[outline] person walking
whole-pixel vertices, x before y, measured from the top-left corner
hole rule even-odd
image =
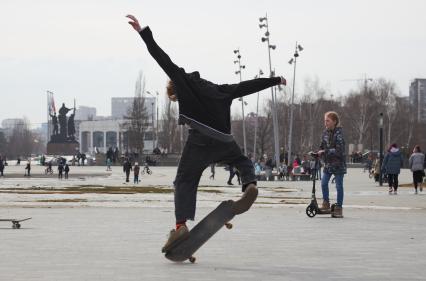
[[[31,176],[31,162],[32,161],[28,160],[25,168],[26,172],[25,171],[25,176]]]
[[[395,143],[390,146],[386,155],[384,158],[383,163],[381,168],[383,173],[387,174],[388,178],[389,192],[390,196],[392,194],[396,195],[398,187],[398,175],[400,174],[400,170],[403,164],[403,159],[400,151],[396,143]]]
[[[268,157],[265,164],[265,176],[267,181],[270,181],[272,178],[272,173],[274,166],[275,168],[274,161],[272,159],[272,157]]]
[[[164,51],[156,44],[149,26],[142,28],[134,16],[128,15],[129,23],[138,33],[145,43],[149,52],[159,65],[170,78],[167,88],[167,93],[170,100],[179,102],[179,124],[186,124],[191,128],[182,153],[174,183],[175,190],[174,195],[176,227],[170,231],[168,240],[161,251],[165,252],[178,241],[188,237],[189,231],[186,225],[186,220],[194,220],[195,214],[197,189],[203,171],[212,163],[222,162],[226,164],[236,166],[241,174],[243,197],[237,201],[233,202],[232,209],[236,215],[246,212],[256,200],[258,192],[256,180],[252,163],[243,153],[235,141],[231,133],[230,110],[233,99],[239,98],[279,84],[286,85],[286,80],[282,77],[262,78],[246,81],[232,85],[218,85],[201,78],[199,72],[188,73],[182,68],[176,65]]]
[[[70,168],[68,164],[65,164],[64,169],[65,175],[64,173],[65,179],[68,179]]]
[[[232,180],[235,177],[233,176],[237,176],[238,183],[239,185],[241,184],[241,180],[239,171],[232,165],[229,165],[229,178],[227,182],[228,185],[233,185]]]
[[[215,165],[217,164],[213,163],[211,164],[210,165],[210,169],[211,173],[210,178],[212,180],[214,180],[215,176]]]
[[[132,166],[130,160],[127,158],[123,164],[123,172],[125,172],[126,176],[126,182],[129,182],[129,177],[131,169],[132,171]]]
[[[63,177],[64,166],[62,162],[63,161],[59,161],[58,168],[58,179],[62,179]]]
[[[340,124],[340,119],[337,113],[333,111],[325,112],[324,119],[325,129],[323,132],[320,148],[318,154],[323,156],[324,164],[322,179],[321,180],[321,184],[323,196],[323,202],[321,208],[322,211],[330,211],[329,188],[329,182],[333,174],[335,179],[337,194],[337,202],[331,216],[337,218],[343,218],[343,201],[344,197],[343,180],[345,173],[346,175],[345,148],[345,143],[343,135],[343,130]]]
[[[425,155],[422,153],[419,145],[416,145],[413,150],[413,152],[410,157],[409,160],[409,167],[412,172],[413,176],[413,182],[415,190],[415,194],[418,194],[418,186],[419,188],[421,193],[423,190],[422,184],[423,182],[423,178],[425,175],[424,167]]]
[[[107,158],[106,163],[107,167],[106,171],[112,171],[111,166],[112,163],[111,158]]]
[[[138,163],[139,162],[136,162],[134,168],[133,167],[134,177],[134,184],[138,184],[139,183],[139,179],[140,167]]]
[[[0,176],[3,177],[4,175],[4,171],[5,165],[2,157],[0,155]]]

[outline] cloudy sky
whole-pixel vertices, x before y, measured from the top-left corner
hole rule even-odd
[[[244,65],[243,79],[252,79],[261,68],[265,73],[269,69],[266,45],[259,40],[265,31],[258,28],[258,18],[268,14],[272,43],[278,46],[272,53],[272,64],[278,74],[292,80],[294,70],[287,62],[292,56],[296,40],[304,47],[297,65],[296,93],[300,96],[303,92],[304,79],[316,77],[334,96],[345,95],[349,89],[358,87],[356,79],[384,77],[395,81],[402,95],[408,95],[409,81],[414,78],[426,78],[426,0],[391,0],[303,0],[299,1],[273,0],[158,1],[130,0],[0,0],[0,119],[28,116],[34,126],[46,121],[46,90],[54,91],[57,103],[64,102],[71,107],[75,97],[78,105],[95,106],[98,110],[98,115],[110,115],[112,97],[133,96],[135,81],[140,70],[145,74],[147,90],[163,93],[167,78],[148,53],[140,37],[132,30],[124,16],[130,12],[138,17],[141,23],[150,26],[159,45],[168,53],[175,63],[190,71],[198,70],[203,77],[217,83],[233,83],[239,81],[235,71],[233,48],[240,48]],[[248,99],[248,110],[255,110],[255,96]],[[237,114],[241,107],[235,102],[233,111]],[[265,91],[261,96],[270,97],[270,91]]]

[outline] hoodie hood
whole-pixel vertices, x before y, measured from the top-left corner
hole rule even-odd
[[[392,153],[400,153],[400,152],[399,148],[392,147],[390,151]]]

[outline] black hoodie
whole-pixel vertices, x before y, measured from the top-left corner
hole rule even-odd
[[[230,85],[226,84],[218,85],[201,78],[199,72],[186,73],[184,69],[179,67],[173,63],[169,56],[160,48],[153,38],[152,33],[149,27],[146,27],[139,33],[146,44],[149,52],[173,82],[174,90],[178,100],[179,108],[179,124],[187,124],[192,128],[197,130],[201,133],[221,141],[228,142],[234,141],[231,134],[230,113],[231,104],[233,99],[261,91],[272,86],[280,84],[282,77],[265,78],[261,78]]]

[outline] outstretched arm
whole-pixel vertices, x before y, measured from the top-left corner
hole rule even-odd
[[[244,81],[237,84],[227,85],[229,84],[220,85],[219,87],[220,91],[230,94],[232,98],[236,98],[244,96],[261,91],[267,88],[281,84],[286,86],[286,80],[282,77],[275,77],[271,78],[259,78],[251,80]]]
[[[130,19],[129,23],[140,35],[144,41],[147,46],[148,50],[151,55],[157,62],[160,66],[166,73],[172,81],[182,70],[178,66],[174,64],[170,58],[158,45],[153,38],[152,33],[149,27],[140,28],[141,27],[137,19],[132,15],[125,16]]]

